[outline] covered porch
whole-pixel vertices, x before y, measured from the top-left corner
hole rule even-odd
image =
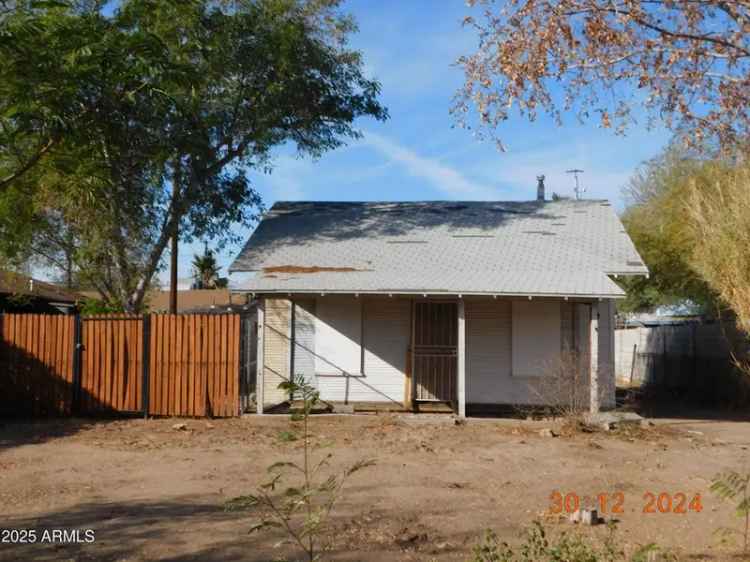
[[[459,417],[497,406],[531,405],[542,406],[550,399],[542,390],[569,357],[574,357],[575,391],[591,412],[614,407],[613,327],[614,301],[607,299],[539,295],[525,296],[297,293],[259,295],[258,326],[257,412],[262,413],[289,398],[276,387],[291,376],[302,377],[320,391],[322,401],[418,411],[448,405]]]

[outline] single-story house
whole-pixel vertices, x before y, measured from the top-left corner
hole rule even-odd
[[[177,313],[184,313],[243,312],[249,310],[250,304],[246,295],[240,294],[232,294],[229,289],[191,289],[177,291]],[[150,312],[155,313],[164,313],[169,311],[170,290],[154,290],[147,293],[146,303]]]
[[[461,416],[474,407],[493,405],[543,404],[548,399],[538,390],[549,377],[555,377],[567,353],[575,355],[576,384],[592,410],[615,406],[614,349],[614,302],[625,294],[612,277],[649,273],[610,203],[603,200],[544,200],[543,192],[537,200],[522,202],[277,202],[265,215],[230,269],[237,279],[234,289],[258,299],[257,412],[289,399],[277,385],[294,374],[318,388],[322,399],[331,402],[393,402],[408,408],[426,402],[446,402]]]
[[[43,281],[15,272],[7,270],[0,270],[0,312],[14,313],[63,314],[74,313],[83,298],[80,294],[63,288],[55,284]]]

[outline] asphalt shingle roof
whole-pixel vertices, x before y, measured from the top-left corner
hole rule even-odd
[[[647,274],[646,268],[610,203],[600,200],[535,202],[277,202],[266,214],[229,270],[233,272],[254,272],[237,288],[254,292],[395,293],[533,295],[616,297],[624,293],[608,275]]]

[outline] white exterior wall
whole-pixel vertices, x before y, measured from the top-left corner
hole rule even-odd
[[[568,358],[561,354],[563,349],[569,349],[573,340],[578,343],[577,349],[570,349],[586,357],[588,350],[588,305],[575,305],[561,301],[515,301],[499,300],[466,300],[467,341],[467,404],[520,404],[537,405],[545,402],[544,397],[550,391],[543,379],[546,373]],[[539,331],[544,337],[540,339],[525,324],[523,338],[517,332],[514,337],[514,308],[517,325],[521,311],[533,312],[534,322],[541,324]],[[557,346],[556,350],[547,350],[539,356],[543,359],[534,372],[526,372],[531,362],[528,357],[533,357],[535,347],[540,345]],[[580,377],[582,400],[588,395],[588,383],[587,360],[582,359]],[[599,360],[605,364],[609,357],[609,346],[599,343]],[[519,373],[514,370],[514,356],[523,357],[523,370]],[[612,323],[601,326],[605,330],[611,330]],[[609,392],[603,392],[603,398],[609,396]]]
[[[598,376],[600,407],[604,409],[610,409],[615,407],[616,403],[615,349],[615,301],[610,299],[598,302],[594,307],[598,310],[599,318],[598,351],[597,357],[598,365]]]
[[[285,401],[288,397],[288,393],[278,388],[279,384],[289,379],[290,360],[290,347],[289,343],[291,316],[291,301],[279,298],[264,298],[265,316],[263,367],[263,400],[264,406],[272,406]]]
[[[407,357],[411,335],[411,302],[407,298],[331,296],[297,301],[295,309],[295,334],[298,339],[292,361],[290,340],[280,334],[291,334],[291,302],[286,299],[267,299],[266,318],[264,403],[269,406],[287,398],[275,386],[287,377],[292,362],[296,371],[319,388],[323,401],[404,402]],[[539,404],[544,401],[532,388],[541,376],[519,376],[513,372],[513,301],[502,299],[465,299],[466,336],[466,403],[471,404]],[[351,346],[351,335],[336,335],[337,329],[325,330],[326,345],[321,346],[316,313],[321,299],[337,299],[336,307],[327,307],[326,322],[330,328],[353,326],[353,318],[362,318],[361,339],[364,345],[362,374],[355,368],[352,376],[318,371],[320,350],[336,348],[336,337],[349,340],[344,345]],[[599,371],[600,400],[603,408],[614,407],[614,301],[606,300],[591,305],[599,315],[598,345],[594,352]],[[588,354],[588,305],[539,300],[548,308],[553,303],[560,307],[556,314],[536,315],[535,322],[547,322],[541,331],[548,336],[557,328],[559,336],[551,339],[563,348],[571,341],[571,332],[575,329],[579,353]],[[516,344],[531,350],[540,343],[533,332]],[[581,384],[587,390],[588,372]]]
[[[325,296],[317,299],[316,308],[319,309],[321,299],[337,299],[336,306],[327,308],[325,321],[327,328],[321,333],[316,333],[316,353],[320,355],[317,359],[318,365],[327,365],[325,371],[316,368],[316,381],[323,400],[335,401],[386,402],[403,402],[404,396],[406,362],[411,331],[411,308],[409,300],[396,298],[352,297]],[[360,309],[362,316],[362,340],[364,344],[363,369],[351,369],[353,376],[346,376],[343,368],[334,373],[321,350],[334,348],[340,345],[351,349],[352,333],[355,319],[360,317]],[[321,337],[326,339],[324,346]]]

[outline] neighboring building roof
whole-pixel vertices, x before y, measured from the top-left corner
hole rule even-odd
[[[261,293],[280,292],[482,294],[618,297],[625,293],[607,275],[649,273],[610,203],[602,200],[563,200],[542,202],[412,202],[395,203],[277,202],[267,213],[231,267],[232,272],[255,272],[236,288]]]
[[[53,303],[64,304],[74,304],[82,299],[81,295],[58,286],[54,284],[38,280],[15,272],[4,270],[0,270],[0,294],[15,295],[30,297]]]
[[[249,304],[245,295],[232,295],[228,289],[217,289],[213,290],[177,290],[177,312],[194,312],[224,310],[230,308],[239,309]],[[148,293],[146,303],[151,312],[166,312],[169,308],[169,290],[156,290]]]

